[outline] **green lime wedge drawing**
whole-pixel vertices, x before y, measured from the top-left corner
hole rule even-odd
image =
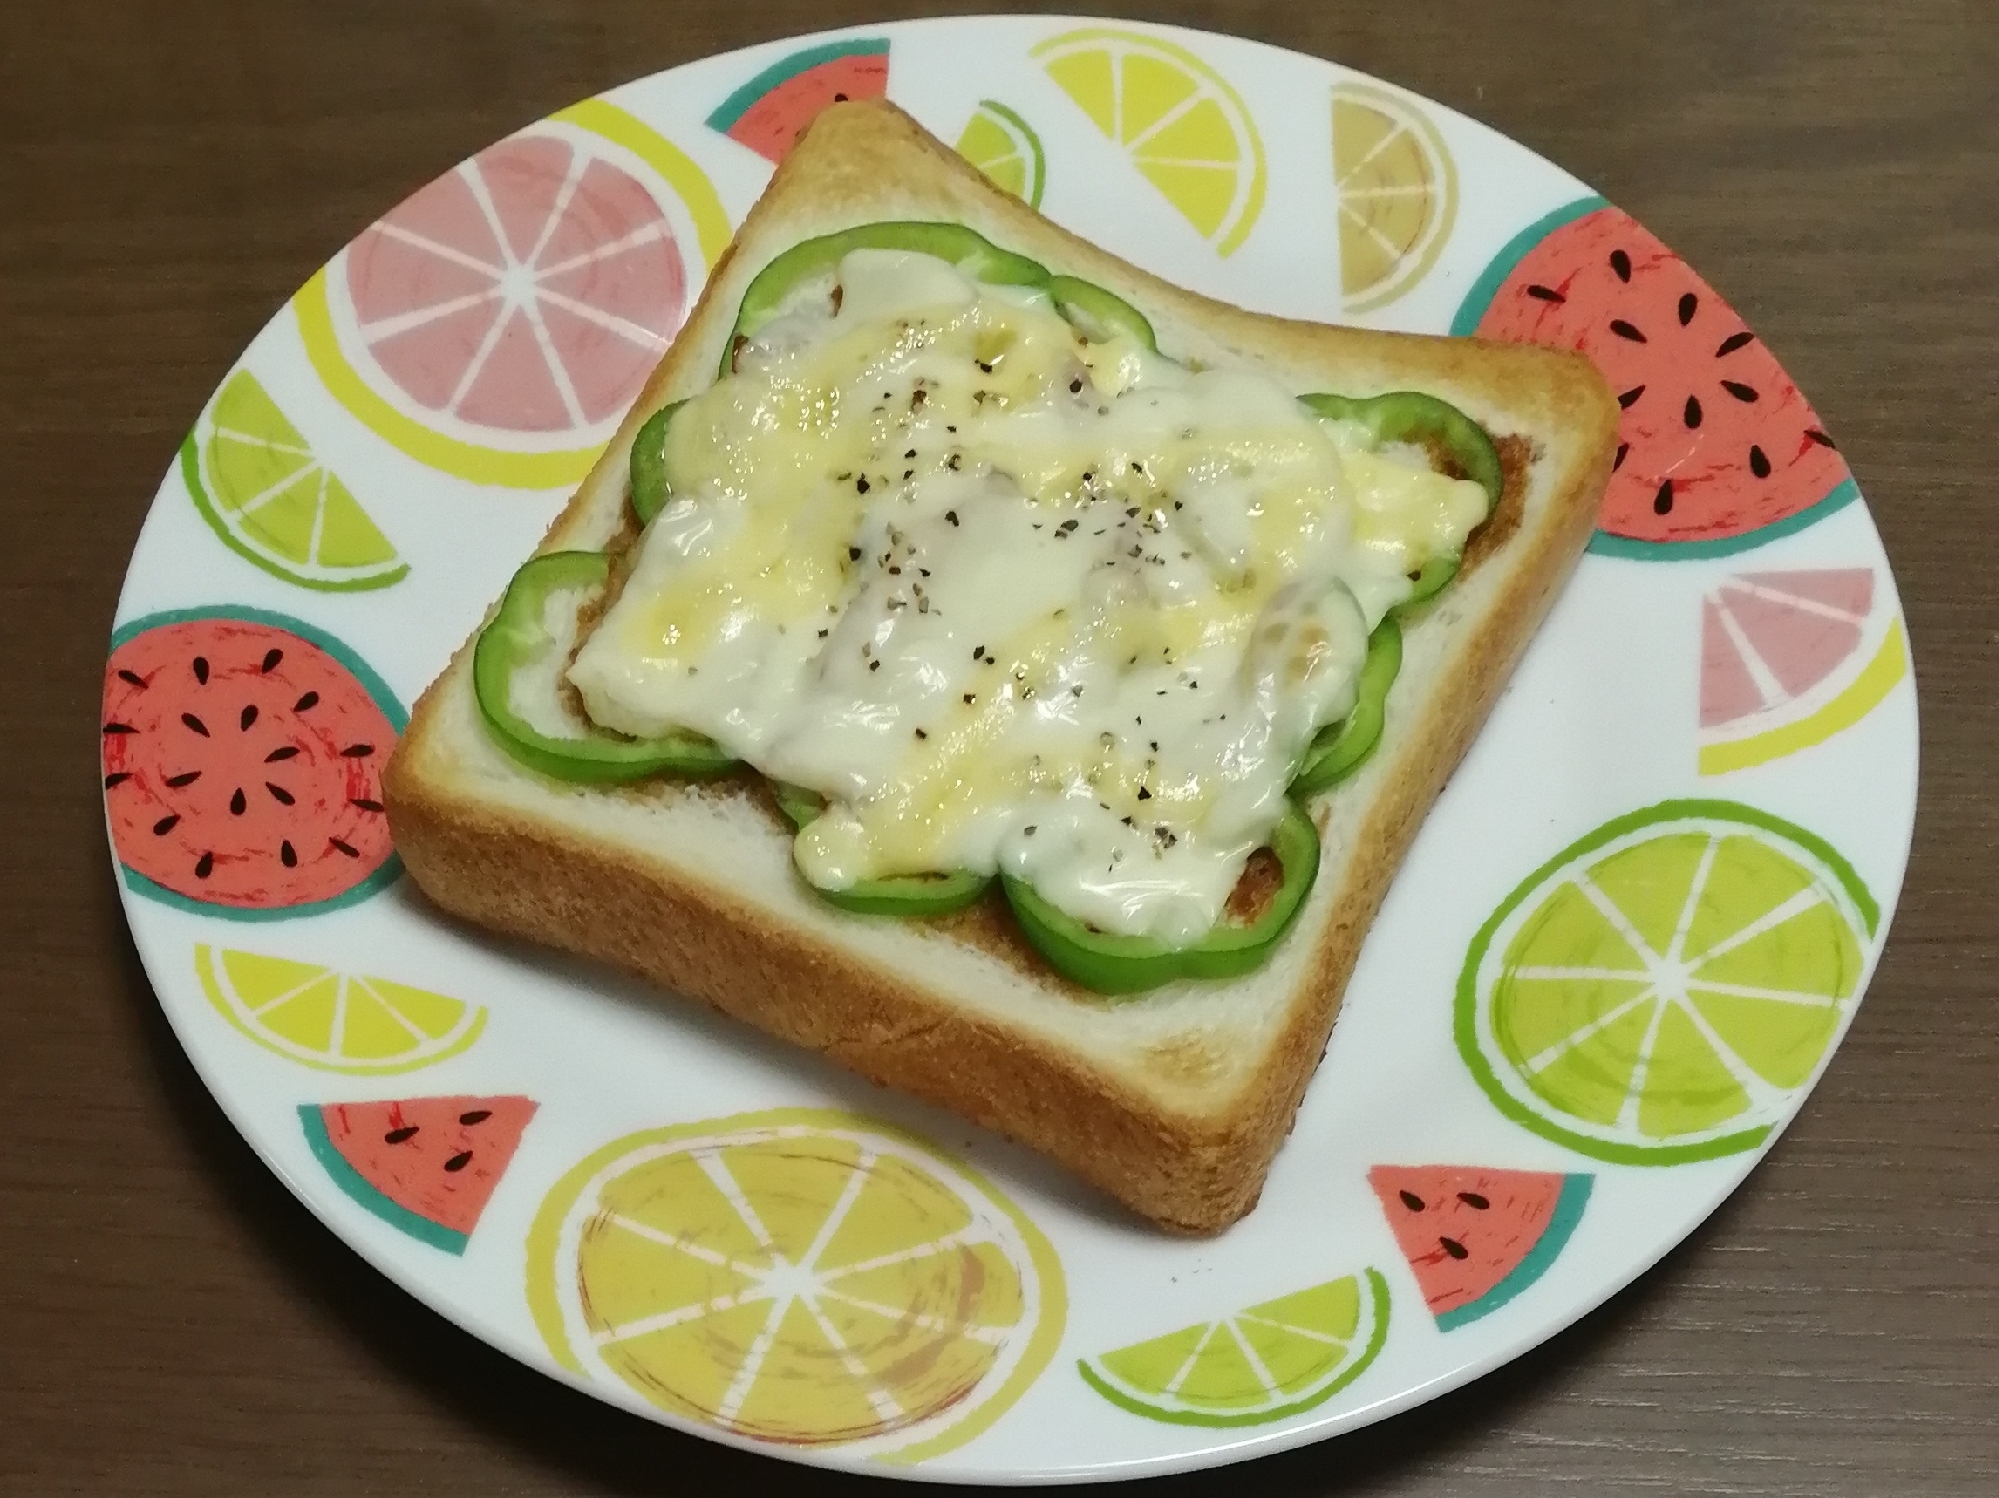
[[[336,591],[388,587],[406,575],[409,567],[353,495],[322,462],[252,374],[240,370],[229,379],[181,448],[181,469],[193,503],[224,543],[269,573],[308,588]]]
[[[1252,1306],[1223,1319],[1196,1324],[1079,1362],[1081,1376],[1099,1395],[1129,1411],[1162,1422],[1219,1427],[1262,1424],[1311,1409],[1352,1383],[1375,1359],[1386,1340],[1390,1315],[1389,1291],[1384,1277],[1372,1268]]]
[[[1032,207],[1039,208],[1045,181],[1045,157],[1039,137],[1018,114],[1000,102],[982,99],[957,143],[957,151],[997,185],[1025,200]]]

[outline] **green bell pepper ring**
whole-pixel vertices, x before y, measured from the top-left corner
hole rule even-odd
[[[846,253],[863,248],[892,249],[928,254],[951,263],[977,281],[999,285],[1047,286],[1049,274],[1038,262],[999,248],[975,232],[957,224],[913,221],[883,221],[803,241],[780,253],[755,276],[746,291],[720,367],[724,376],[732,371],[737,338],[749,337],[774,318],[788,297],[802,282],[834,270]]]
[[[1394,442],[1441,445],[1470,479],[1487,491],[1489,511],[1499,505],[1503,488],[1503,469],[1495,445],[1481,426],[1455,407],[1435,397],[1412,391],[1399,391],[1368,398],[1352,398],[1322,393],[1299,396],[1300,401],[1324,418],[1353,422],[1365,428],[1377,445]]]
[[[1134,338],[1150,351],[1157,352],[1156,335],[1149,321],[1128,303],[1092,283],[1068,276],[1058,275],[1051,278],[1047,286],[1059,312],[1090,341],[1102,342],[1122,332]]]
[[[949,873],[914,875],[864,881],[837,891],[812,885],[815,893],[834,906],[854,913],[909,918],[934,917],[952,913],[974,902],[991,883],[990,877],[963,870]],[[781,781],[771,779],[768,783],[782,813],[798,828],[802,828],[823,812],[825,803],[815,792]]]
[[[1022,931],[1035,950],[1057,971],[1081,986],[1109,995],[1132,994],[1180,979],[1230,979],[1260,966],[1296,917],[1316,877],[1320,854],[1319,838],[1311,819],[1290,801],[1268,844],[1282,866],[1282,885],[1258,918],[1248,925],[1218,924],[1207,936],[1190,945],[1176,948],[1152,937],[1122,935],[1098,931],[1055,907],[1024,881],[1008,876],[1003,879],[1006,896]]]
[[[1359,676],[1356,703],[1344,719],[1319,731],[1290,787],[1290,795],[1304,797],[1321,792],[1349,776],[1371,755],[1383,731],[1386,696],[1399,670],[1402,657],[1401,630],[1393,616],[1383,618],[1369,637],[1367,653]]]
[[[1457,574],[1462,560],[1460,553],[1442,553],[1428,558],[1413,580],[1412,593],[1395,607],[1398,613],[1412,609],[1439,593]]]
[[[648,524],[670,497],[665,460],[665,445],[668,427],[674,415],[686,401],[679,401],[665,406],[648,418],[635,436],[630,456],[629,495],[631,510],[642,525]]]
[[[689,732],[640,741],[594,728],[577,737],[553,737],[532,726],[514,710],[511,697],[512,680],[521,669],[544,662],[558,641],[543,619],[550,595],[574,589],[601,589],[608,580],[610,563],[602,553],[567,551],[534,557],[516,573],[493,620],[482,631],[474,650],[473,688],[481,713],[494,738],[509,755],[530,768],[557,779],[595,783],[625,782],[664,772],[689,777],[712,775],[734,768],[736,762],[708,739]]]

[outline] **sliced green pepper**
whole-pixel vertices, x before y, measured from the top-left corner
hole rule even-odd
[[[1058,274],[1049,280],[1048,289],[1060,313],[1089,340],[1101,342],[1122,333],[1133,337],[1149,350],[1157,352],[1156,336],[1151,324],[1141,313],[1120,298],[1090,282]]]
[[[1426,445],[1434,441],[1442,446],[1470,478],[1486,490],[1490,509],[1499,505],[1503,487],[1503,469],[1495,446],[1486,431],[1464,413],[1441,399],[1419,392],[1399,391],[1368,398],[1353,398],[1323,393],[1302,395],[1299,400],[1324,418],[1353,422],[1365,428],[1376,443],[1409,442]]]
[[[479,635],[473,662],[474,689],[481,713],[497,742],[513,757],[534,770],[559,779],[597,783],[625,782],[660,773],[694,776],[714,775],[733,768],[736,762],[710,740],[692,733],[677,733],[650,740],[632,739],[596,728],[576,737],[549,736],[527,722],[512,708],[511,691],[515,674],[529,666],[544,665],[559,641],[547,627],[544,614],[551,595],[569,590],[601,589],[609,579],[609,559],[601,553],[568,551],[534,557],[516,573],[494,618]]]
[[[962,909],[980,897],[992,881],[990,877],[964,871],[862,881],[839,891],[811,886],[818,895],[832,905],[854,913],[909,918],[936,917]],[[774,780],[768,782],[781,811],[796,828],[802,828],[822,813],[826,803],[814,792],[785,782]]]
[[[1155,938],[1102,932],[1060,910],[1023,881],[1009,876],[1003,879],[1006,896],[1025,937],[1050,965],[1074,982],[1103,994],[1121,995],[1147,990],[1178,979],[1228,979],[1260,967],[1298,913],[1316,877],[1320,854],[1318,834],[1310,818],[1289,800],[1284,815],[1272,833],[1270,845],[1283,871],[1282,885],[1261,915],[1249,925],[1218,924],[1207,936],[1189,946],[1173,947]]]
[[[1344,719],[1319,731],[1290,787],[1292,796],[1305,797],[1324,790],[1349,776],[1368,758],[1379,741],[1383,727],[1387,693],[1398,672],[1402,656],[1401,630],[1392,614],[1381,621],[1369,637],[1367,653],[1358,679],[1356,704]]]
[[[1412,593],[1396,606],[1397,612],[1407,611],[1435,596],[1457,575],[1462,559],[1460,553],[1441,553],[1428,559],[1413,579]]]
[[[642,525],[649,523],[664,505],[670,494],[665,463],[665,444],[668,425],[685,400],[665,406],[648,418],[635,436],[630,458],[629,498],[632,510]]]
[[[1037,261],[1003,250],[963,225],[916,221],[883,221],[803,241],[779,254],[757,274],[746,291],[722,365],[723,375],[732,371],[736,338],[752,336],[774,317],[800,283],[833,270],[848,252],[864,248],[903,250],[932,255],[955,265],[972,278],[988,284],[1046,286],[1050,275]]]

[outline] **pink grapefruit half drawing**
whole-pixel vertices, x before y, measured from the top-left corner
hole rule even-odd
[[[421,189],[358,237],[307,283],[294,302],[311,363],[335,396],[373,432],[421,462],[476,483],[519,488],[565,487],[586,473],[685,316],[694,291],[729,239],[729,220],[711,184],[687,156],[637,117],[603,100],[588,100],[503,140]]]
[[[1708,776],[1763,763],[1820,743],[1866,716],[1908,672],[1907,648],[1899,614],[1870,567],[1761,572],[1725,577],[1703,597],[1699,770]]]

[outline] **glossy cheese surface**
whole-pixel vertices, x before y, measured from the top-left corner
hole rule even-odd
[[[569,668],[592,719],[640,737],[692,728],[770,776],[818,791],[830,805],[795,841],[798,868],[822,888],[947,868],[1014,874],[1068,913],[1104,930],[1191,942],[1214,926],[1247,859],[1279,819],[1287,782],[1316,731],[1349,711],[1369,633],[1429,556],[1459,550],[1488,507],[1480,486],[1431,472],[1419,454],[1369,451],[1358,429],[1318,419],[1275,382],[1248,370],[1187,368],[1124,338],[1087,343],[1040,293],[980,286],[937,258],[861,249],[742,349],[735,372],[684,405],[667,430],[669,500],[644,533],[626,586]]]

